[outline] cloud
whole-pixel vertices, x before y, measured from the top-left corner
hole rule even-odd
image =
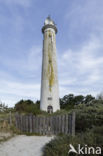
[[[89,42],[84,45],[81,49],[78,56],[80,59],[78,63],[77,68],[82,72],[84,71],[85,72],[89,70],[92,72],[92,68],[94,70],[100,70],[99,66],[100,67],[102,67],[103,61],[103,56],[101,56],[101,52],[103,48],[102,41],[103,41],[100,37],[99,39],[94,37],[92,37]]]
[[[25,52],[25,56],[23,53],[23,56],[21,55],[15,58],[14,56],[14,58],[10,56],[5,56],[5,61],[3,60],[4,56],[1,55],[0,57],[0,61],[1,65],[5,67],[5,68],[9,70],[1,70],[0,73],[0,99],[3,103],[4,102],[10,106],[13,106],[18,100],[23,99],[30,99],[35,100],[40,99],[40,88],[41,70],[41,48],[38,46],[33,46]],[[18,74],[19,76],[19,77],[17,76]]]
[[[25,99],[31,99],[35,100],[40,99],[40,84],[30,83],[23,83],[22,81],[22,83],[15,81],[2,80],[1,82],[0,80],[0,95],[1,93],[0,100],[2,101],[6,101],[4,102],[8,101],[7,102],[6,104],[12,105],[12,106],[18,101],[16,100]],[[4,99],[5,96],[5,100]]]
[[[92,36],[90,40],[87,42],[86,40],[85,44],[81,45],[82,46],[78,49],[77,50],[69,49],[65,50],[62,55],[59,55],[59,73],[60,83],[61,93],[62,91],[64,95],[68,93],[68,94],[72,92],[77,94],[81,93],[86,94],[91,92],[92,95],[92,93],[96,95],[102,88],[101,89],[103,83],[102,79],[103,75],[103,57],[101,54],[103,48],[102,41],[103,43],[103,39],[99,38],[95,37],[97,36]]]
[[[99,39],[99,37],[103,36],[103,11],[102,7],[103,5],[103,1],[91,0],[87,0],[82,2],[82,0],[77,0],[79,1],[74,0],[72,3],[68,8],[65,15],[65,21],[67,33],[70,44],[70,47],[72,44],[72,47],[80,46],[90,39],[91,35],[96,35]]]
[[[42,51],[41,37],[41,33],[38,34],[36,31],[39,31],[42,20],[44,15],[42,14],[47,14],[48,10],[50,11],[48,5],[53,6],[54,2],[48,3],[46,4],[47,6],[46,10],[42,8],[41,2],[38,2],[36,6],[31,4],[35,2],[31,0],[0,0],[1,9],[0,20],[1,37],[0,40],[0,87],[0,98],[7,103],[12,104],[22,98],[26,98],[35,99],[40,97],[40,83],[41,73]],[[60,36],[58,36],[60,39],[58,43],[59,52],[58,59],[60,93],[61,98],[63,95],[71,93],[78,94],[91,94],[95,95],[103,90],[103,83],[102,79],[103,75],[103,15],[103,1],[91,0],[81,1],[83,0],[74,0],[69,2],[63,3],[63,9],[65,6],[65,11],[61,13],[61,5],[56,13],[57,23],[59,23],[58,27],[60,31]],[[32,6],[31,10],[27,9]],[[35,45],[40,43],[41,45]],[[43,10],[40,12],[39,10]],[[35,25],[35,27],[32,26]]]
[[[31,5],[32,0],[0,0],[0,4],[1,3],[8,5],[19,5],[23,7],[30,7]]]
[[[63,68],[67,66],[68,63],[68,67],[71,67],[67,69],[69,69],[73,67],[74,67],[79,70],[80,73],[85,72],[89,70],[91,71],[92,69],[96,70],[97,68],[99,71],[99,65],[100,67],[103,63],[103,56],[101,56],[101,52],[103,47],[102,42],[102,40],[100,39],[98,39],[94,37],[93,36],[90,40],[83,45],[81,45],[81,47],[77,50],[75,50],[69,49],[63,52],[63,55],[59,56],[60,58],[60,67],[64,67]]]
[[[80,3],[81,0],[79,0],[79,3],[76,1],[74,1],[69,9],[69,12],[68,10],[65,16],[66,19],[70,21],[69,24],[71,24],[72,28],[76,28],[81,27],[84,29],[85,28],[84,25],[86,26],[89,25],[90,27],[91,23],[93,27],[92,28],[92,29],[97,28],[100,28],[101,26],[102,23],[103,25],[103,21],[100,20],[103,19],[103,15],[102,14],[103,10],[102,9],[103,1],[92,0],[88,1],[90,0],[85,1],[82,3]],[[73,25],[74,23],[78,25]],[[97,29],[99,30],[101,29]],[[98,25],[99,24],[101,25]]]
[[[31,46],[33,47],[29,50],[28,55],[28,59],[27,57],[28,61],[27,59],[28,64],[27,64],[26,68],[27,70],[27,66],[29,70],[36,70],[40,69],[41,63],[41,57],[40,57],[42,53],[42,49],[40,45],[40,47],[38,46]]]
[[[41,68],[41,62],[42,48],[38,46],[33,46],[30,48],[26,49],[26,51],[25,52],[19,51],[17,57],[9,56],[5,55],[5,62],[3,58],[4,58],[4,55],[1,55],[0,58],[0,63],[4,66],[10,70],[15,70],[18,74],[28,76],[30,76],[30,74],[33,75],[31,74],[37,75],[35,74],[40,74],[41,70],[40,72]]]
[[[77,78],[71,79],[67,78],[69,79],[66,78],[65,80],[65,76],[63,80],[62,78],[60,81],[60,85],[70,85],[75,83],[76,79]]]
[[[59,77],[60,91],[60,95],[61,97],[65,95],[66,94],[73,93],[77,95],[80,94],[91,94],[96,95],[102,90],[98,87],[100,87],[102,83],[103,71],[103,56],[101,56],[101,51],[103,47],[102,44],[102,40],[97,38],[93,35],[90,40],[84,44],[78,49],[77,50],[69,49],[68,49],[61,54],[63,55],[59,55],[59,61],[58,65],[59,69]],[[2,89],[0,89],[0,93],[3,94],[7,94],[10,96],[13,95],[13,97],[17,97],[19,98],[12,100],[16,102],[17,99],[22,98],[39,99],[40,97],[40,90],[41,62],[41,48],[36,46],[32,46],[25,55],[25,56],[18,59],[17,58],[13,60],[16,63],[11,62],[10,60],[6,61],[7,65],[8,66],[14,69],[19,73],[22,73],[23,77],[26,71],[26,75],[30,75],[30,77],[33,73],[35,76],[38,72],[39,74],[39,81],[29,77],[29,83],[25,81],[23,82],[19,82],[19,80],[13,80],[13,81],[1,79],[0,84]],[[32,81],[30,84],[30,79],[32,79]],[[12,63],[15,65],[13,66],[12,67]],[[10,97],[9,96],[9,101],[8,102],[10,101]]]

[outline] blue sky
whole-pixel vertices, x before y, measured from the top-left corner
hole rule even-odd
[[[81,94],[85,95],[87,94],[91,94],[95,96],[103,91],[103,0],[51,0],[53,1],[48,0],[42,1],[44,0],[0,0],[0,100],[4,102],[10,106],[14,106],[15,103],[21,99],[28,99],[35,100],[40,99],[40,91],[41,73],[42,51],[42,44],[43,36],[41,32],[41,29],[44,23],[45,18],[50,15],[57,25],[58,29],[58,33],[56,38],[57,42],[57,51],[59,83],[60,97],[66,94],[73,93],[76,95]]]

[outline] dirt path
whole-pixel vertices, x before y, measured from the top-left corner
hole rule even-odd
[[[6,142],[0,144],[0,156],[41,156],[42,154],[42,147],[48,142],[52,139],[52,137],[42,136],[30,136],[21,135],[17,136],[13,138]]]

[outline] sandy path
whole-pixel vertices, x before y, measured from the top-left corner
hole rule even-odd
[[[1,144],[0,145],[0,156],[41,156],[42,154],[42,147],[48,142],[52,139],[52,137],[42,136],[30,136],[20,135],[18,136],[17,136],[13,138],[8,141]]]

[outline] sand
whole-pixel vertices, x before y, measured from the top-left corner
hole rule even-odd
[[[13,138],[5,142],[0,144],[0,156],[42,156],[42,149],[46,143],[47,143],[54,137],[42,136],[31,136],[19,135],[17,136],[16,136]]]
[[[12,135],[12,134],[8,132],[9,133],[4,132],[0,132],[0,141],[3,140],[4,140],[11,137]]]

